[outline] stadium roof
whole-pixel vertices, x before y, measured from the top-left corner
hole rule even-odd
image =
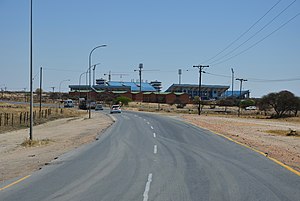
[[[199,85],[197,84],[173,84],[165,91],[168,92],[175,90],[173,89],[186,88],[194,88],[198,89]],[[202,89],[208,88],[213,89],[219,89],[226,90],[230,88],[230,86],[222,85],[203,85],[202,83],[201,88]]]
[[[115,91],[119,90],[120,91],[124,91],[139,92],[140,90],[139,83],[131,82],[124,82],[110,81],[105,84],[101,85],[94,85],[91,87],[88,85],[68,85],[72,92],[73,91],[85,90],[89,90],[91,89],[95,91],[100,90],[111,90]],[[147,83],[142,83],[142,87],[141,88],[142,92],[156,92],[156,90],[151,84]]]
[[[138,92],[140,90],[139,83],[131,82],[120,82],[114,81],[110,81],[106,83],[108,84],[108,86],[118,87],[125,86],[130,87],[132,92]],[[156,90],[151,84],[147,83],[142,83],[142,85],[141,89],[144,93],[145,91],[149,92],[155,92]]]

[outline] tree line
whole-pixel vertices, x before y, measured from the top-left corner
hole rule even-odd
[[[267,116],[267,112],[272,112],[271,118],[280,118],[290,116],[297,116],[300,109],[300,97],[295,96],[292,92],[285,90],[283,91],[270,93],[266,95],[265,94],[262,98],[254,99],[248,99],[242,100],[229,98],[225,99],[218,100],[216,104],[220,106],[230,107],[231,106],[237,106],[244,109],[249,106],[255,106],[259,109],[257,110],[263,111]]]

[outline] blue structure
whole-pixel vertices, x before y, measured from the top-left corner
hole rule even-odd
[[[139,83],[131,82],[122,82],[114,81],[110,81],[106,83],[108,84],[106,85],[114,87],[119,87],[124,86],[129,87],[131,88],[131,92],[139,92],[140,90],[140,88]],[[142,83],[141,91],[144,92],[155,92],[156,90],[151,84],[147,83]]]
[[[229,89],[229,86],[219,85],[201,85],[201,87],[200,96],[202,100],[206,100],[217,99],[221,98],[225,91]],[[165,91],[168,92],[176,92],[185,93],[189,94],[189,96],[192,100],[195,96],[199,96],[199,85],[191,84],[173,84]]]
[[[245,90],[243,91],[233,91],[233,93],[232,95],[232,91],[225,91],[222,95],[222,97],[227,98],[231,97],[236,98],[243,98],[241,99],[249,98],[250,96],[250,92],[249,90]]]
[[[139,83],[131,82],[124,82],[114,81],[110,81],[108,82],[104,81],[99,84],[94,85],[91,87],[88,85],[69,85],[70,91],[77,91],[92,90],[97,92],[106,91],[122,91],[135,92],[139,92],[140,90],[140,88]],[[147,83],[142,83],[142,87],[141,88],[142,92],[156,92],[156,90],[151,84]]]

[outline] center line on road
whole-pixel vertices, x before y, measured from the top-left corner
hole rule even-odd
[[[157,154],[157,145],[154,145],[154,154]]]
[[[152,129],[154,129],[152,125],[151,128]]]
[[[148,195],[150,188],[150,187],[152,180],[152,174],[151,172],[148,176],[148,180],[146,184],[145,189],[143,196],[143,201],[148,201]]]
[[[153,133],[153,137],[156,138],[156,133]]]

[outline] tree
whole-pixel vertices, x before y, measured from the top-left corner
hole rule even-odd
[[[227,107],[231,107],[236,105],[236,101],[235,100],[231,98],[226,98],[228,99],[221,99],[217,101],[217,104],[220,106],[224,106],[225,108],[225,112],[227,111]]]
[[[250,99],[245,99],[247,100],[241,100],[239,104],[241,108],[245,109],[246,107],[251,106],[255,106],[255,101]]]
[[[290,92],[285,90],[286,91],[281,91],[277,93],[271,93],[267,95],[263,96],[260,102],[260,105],[264,107],[269,106],[274,109],[274,110],[276,113],[275,117],[278,118],[280,118],[284,116],[288,112],[293,112],[297,114],[297,113],[299,109],[298,103],[299,105],[299,98],[294,95],[294,94]]]
[[[300,97],[295,97],[294,102],[292,108],[292,113],[293,111],[295,118],[297,116],[298,112],[300,109]]]
[[[121,102],[122,105],[129,105],[127,104],[133,100],[129,98],[124,96],[119,96],[121,97],[117,97],[114,101],[115,104],[119,104]]]
[[[36,95],[37,94],[43,93],[43,90],[39,88],[38,87],[35,91]]]

